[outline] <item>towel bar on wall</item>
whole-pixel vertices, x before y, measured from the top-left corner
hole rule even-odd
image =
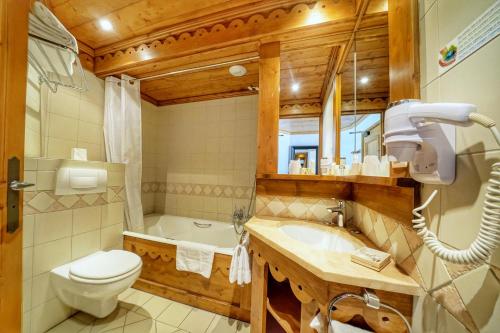
[[[402,319],[406,326],[408,333],[412,333],[411,327],[409,323],[402,313],[393,307],[389,305],[382,303],[379,298],[372,289],[365,289],[363,295],[354,294],[349,292],[340,294],[334,297],[330,302],[328,308],[328,312],[329,326],[332,319],[332,312],[336,309],[335,305],[343,300],[348,298],[352,298],[363,301],[367,307],[377,310],[384,308],[392,311],[398,315]]]

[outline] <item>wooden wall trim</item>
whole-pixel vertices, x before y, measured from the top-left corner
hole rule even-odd
[[[310,16],[318,17],[318,22],[313,22],[322,28],[318,23],[329,23],[342,22],[342,20],[353,18],[355,14],[351,0],[340,0],[335,2],[327,1],[318,1],[312,7],[305,4],[298,4],[290,9],[280,9],[274,10],[267,14],[257,14],[245,19],[238,19],[228,22],[221,22],[206,28],[202,28],[191,31],[180,32],[176,35],[169,35],[164,39],[156,40],[124,49],[111,53],[97,55],[95,59],[96,74],[102,76],[117,73],[138,65],[194,53],[246,42],[262,40],[269,42],[276,40],[275,36],[285,32],[293,32],[298,36],[300,30],[311,26]]]
[[[342,75],[337,74],[335,78],[335,86],[333,108],[334,108],[333,113],[333,117],[334,125],[333,123],[335,134],[334,132],[335,142],[335,163],[340,165],[340,145],[341,123],[341,112],[342,90]]]
[[[356,105],[356,111],[377,110],[386,110],[388,103],[388,98],[366,98],[364,99],[358,99]],[[346,112],[354,111],[354,100],[345,100],[340,104],[342,104],[341,111]]]
[[[280,109],[280,118],[293,118],[314,117],[319,117],[322,112],[322,105],[319,103],[303,103],[301,104],[290,104],[282,105]]]
[[[194,96],[190,97],[180,98],[165,100],[161,100],[157,101],[159,107],[160,106],[179,104],[189,103],[201,101],[206,101],[210,100],[236,97],[254,95],[259,93],[255,91],[245,90],[240,91],[226,92],[206,95]]]
[[[388,16],[389,38],[389,54],[390,102],[405,99],[420,98],[420,90],[419,53],[418,0],[389,0],[389,12]]]
[[[280,99],[280,42],[276,42],[261,45],[260,50],[259,73],[259,101],[257,143],[257,173],[277,173],[278,161],[278,146]]]

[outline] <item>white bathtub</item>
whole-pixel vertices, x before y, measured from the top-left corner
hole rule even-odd
[[[212,245],[217,247],[216,252],[221,254],[232,255],[233,248],[237,245],[238,237],[235,232],[232,224],[216,221],[168,215],[162,215],[152,214],[144,217],[145,233],[141,233],[124,231],[124,235],[146,239],[163,243],[176,245],[179,240],[202,243]]]

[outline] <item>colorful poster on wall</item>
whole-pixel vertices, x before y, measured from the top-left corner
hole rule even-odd
[[[500,0],[498,0],[484,12],[467,27],[456,37],[439,50],[438,60],[439,64],[439,75],[443,74],[495,38],[500,34]]]

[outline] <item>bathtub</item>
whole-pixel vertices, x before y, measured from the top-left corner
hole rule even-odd
[[[143,263],[142,273],[133,287],[183,303],[244,321],[249,321],[250,313],[250,284],[242,287],[229,283],[228,277],[233,248],[238,243],[238,237],[234,231],[232,224],[216,221],[168,215],[149,215],[144,217],[145,233],[124,231],[124,248],[141,256]],[[175,256],[177,243],[181,240],[202,243],[217,246],[213,264],[211,277],[207,279],[200,275],[176,270]]]

